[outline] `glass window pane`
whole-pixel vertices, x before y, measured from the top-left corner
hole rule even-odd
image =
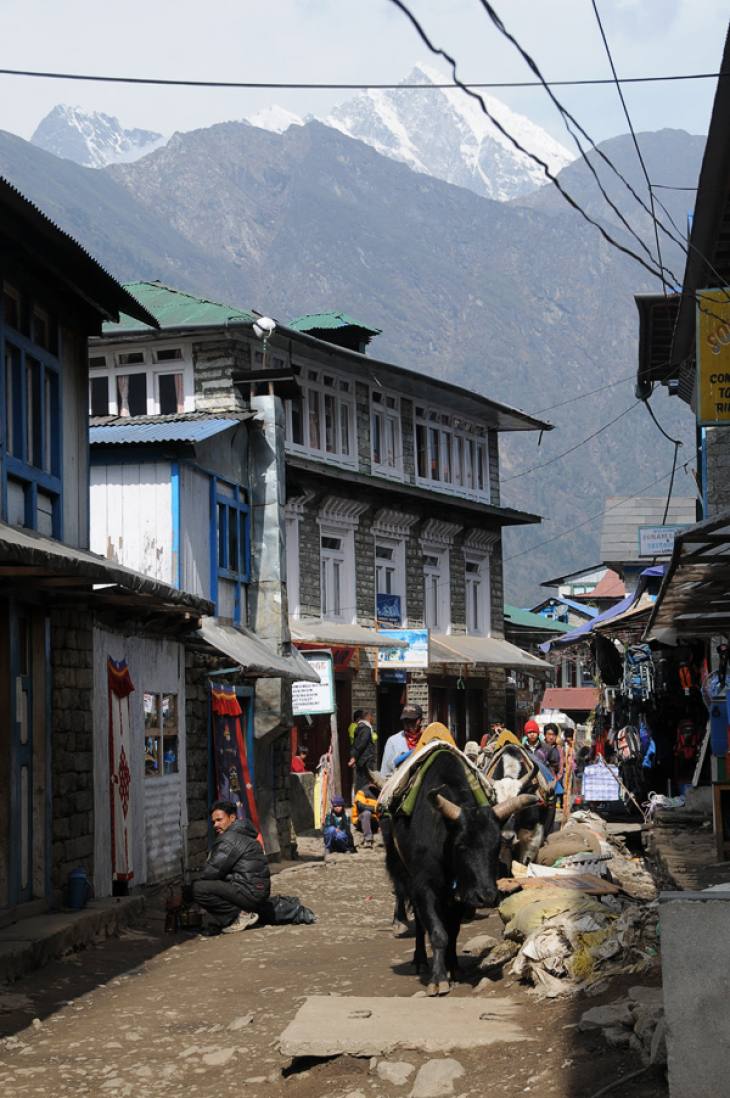
[[[162,712],[163,734],[177,733],[178,729],[178,719],[177,694],[162,694]]]
[[[228,569],[233,572],[238,572],[239,568],[238,533],[239,534],[237,512],[232,508],[228,508]]]
[[[20,351],[6,341],[5,346],[6,402],[7,414],[7,449],[13,456],[22,457],[21,383],[21,377],[20,370],[21,366]]]
[[[396,444],[396,422],[392,417],[388,417],[386,421],[386,464],[391,468],[395,468],[397,463],[396,456],[397,447]]]
[[[336,440],[335,397],[331,394],[327,392],[324,396],[325,428],[325,448],[328,453],[336,453],[337,449]]]
[[[144,721],[145,729],[145,776],[158,776],[162,773],[161,758],[161,748],[162,740],[160,724],[161,720],[159,703],[160,699],[158,694],[145,692],[143,696]]]
[[[434,480],[440,480],[440,464],[439,443],[440,435],[438,430],[432,428],[429,429],[430,443],[430,478]]]
[[[462,475],[463,465],[463,438],[456,436],[453,441],[453,480],[455,485],[461,486],[463,483]]]
[[[324,556],[321,560],[321,575],[320,579],[321,585],[321,612],[323,617],[327,616],[328,610],[327,585],[327,562]]]
[[[90,416],[105,416],[109,414],[109,378],[105,376],[103,377],[92,377],[89,384],[90,390]]]
[[[142,416],[147,414],[147,378],[145,373],[137,373],[128,375],[128,404],[130,416]]]
[[[38,468],[42,467],[43,448],[41,409],[41,368],[39,362],[27,357],[26,362],[26,449],[25,460],[30,464]]]
[[[416,429],[417,474],[420,478],[426,478],[428,469],[427,450],[427,440],[426,429],[423,425],[417,424]]]
[[[221,568],[227,568],[227,514],[228,510],[225,504],[218,503],[217,507],[218,513],[218,566]]]
[[[344,404],[340,404],[340,448],[343,456],[350,456],[350,410],[348,405]]]
[[[445,432],[441,432],[442,475],[444,482],[451,483],[451,436]]]
[[[159,397],[159,413],[163,415],[177,414],[184,412],[183,384],[183,374],[161,374],[158,379]]]
[[[382,416],[378,413],[373,413],[372,418],[372,438],[373,460],[375,464],[381,464],[381,422]]]
[[[143,351],[123,353],[118,355],[118,361],[119,365],[130,365],[143,364],[145,360],[145,356]]]
[[[291,415],[291,441],[297,445],[303,445],[304,440],[303,433],[303,422],[302,401],[300,397],[290,401]]]
[[[338,560],[333,560],[332,564],[333,586],[333,612],[337,617],[341,616],[341,562]]]
[[[163,774],[169,774],[178,773],[179,769],[178,758],[178,735],[170,736],[163,736]]]
[[[318,450],[321,448],[320,439],[320,395],[318,392],[309,390],[308,395],[309,427],[309,447]]]

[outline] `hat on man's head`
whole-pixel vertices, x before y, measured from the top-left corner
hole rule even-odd
[[[404,706],[400,715],[400,720],[421,720],[423,716],[423,711],[420,705],[408,703]]]
[[[535,732],[540,733],[540,727],[536,721],[532,720],[528,720],[524,726],[524,733],[526,734],[531,732]]]
[[[332,807],[345,807],[345,801],[343,797],[339,795],[334,795],[331,799],[331,803]]]

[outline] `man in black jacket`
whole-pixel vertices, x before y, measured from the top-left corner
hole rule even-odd
[[[354,768],[353,794],[368,787],[371,782],[370,771],[376,768],[376,749],[373,734],[373,713],[369,710],[364,710],[362,716],[355,729],[351,750],[349,766]]]
[[[217,837],[213,844],[201,877],[193,883],[193,898],[208,914],[208,925],[213,932],[232,933],[244,930],[258,921],[258,913],[270,894],[270,872],[265,854],[258,840],[256,829],[250,821],[237,819],[235,805],[227,801],[218,801],[212,805],[211,819]]]

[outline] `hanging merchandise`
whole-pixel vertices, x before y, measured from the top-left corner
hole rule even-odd
[[[260,826],[250,773],[241,721],[242,710],[234,686],[210,683],[213,718],[213,738],[216,779],[216,799],[234,802],[238,819],[249,819],[260,833]]]
[[[624,689],[626,696],[634,700],[646,701],[652,696],[654,689],[654,668],[650,647],[645,644],[637,644],[628,646],[625,656]]]
[[[675,747],[675,755],[680,762],[690,762],[695,758],[699,749],[702,737],[694,722],[691,719],[687,718],[680,721],[677,730],[677,737]]]

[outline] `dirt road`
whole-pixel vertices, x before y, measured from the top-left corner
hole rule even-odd
[[[625,987],[617,980],[601,998],[537,1003],[527,990],[504,977],[473,990],[481,977],[468,971],[447,999],[478,996],[488,1010],[490,999],[511,999],[521,1037],[483,1049],[460,1049],[443,1055],[403,1049],[378,1060],[344,1056],[318,1061],[291,1061],[280,1054],[277,1040],[308,995],[401,997],[406,1017],[411,997],[424,991],[408,964],[413,942],[391,937],[392,902],[379,849],[333,860],[304,862],[276,876],[274,892],[297,895],[319,915],[316,926],[257,928],[235,935],[204,940],[163,934],[162,913],[151,910],[145,926],[60,961],[12,986],[0,999],[0,1094],[7,1098],[50,1091],[58,1098],[101,1095],[217,1098],[230,1093],[267,1098],[385,1098],[410,1095],[419,1069],[429,1060],[449,1058],[464,1071],[437,1093],[470,1096],[550,1095],[559,1098],[588,1098],[605,1084],[642,1066],[633,1053],[608,1048],[601,1037],[576,1033],[575,1022],[585,1008],[615,999]],[[653,1098],[667,1094],[661,1076],[653,1071],[616,1089],[621,1098]],[[462,929],[461,944],[481,933],[501,934],[498,916],[493,913]],[[404,1082],[386,1081],[382,1060],[413,1065]],[[341,1027],[353,1025],[343,997]]]

